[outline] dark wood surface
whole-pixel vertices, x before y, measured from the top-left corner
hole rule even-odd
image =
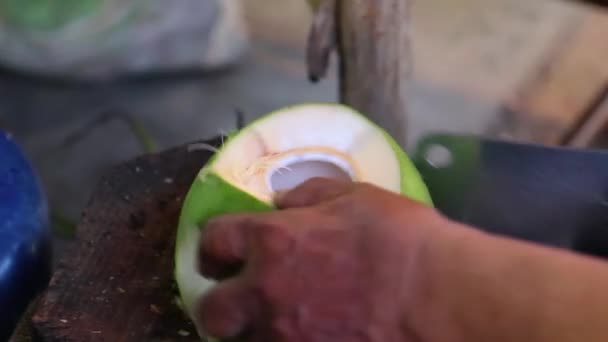
[[[84,213],[78,229],[78,242],[73,250],[67,252],[55,272],[49,287],[31,311],[31,326],[41,341],[112,341],[199,341],[194,328],[175,302],[176,293],[173,278],[173,261],[174,243],[179,211],[184,197],[196,174],[212,154],[204,150],[190,151],[187,145],[157,154],[143,156],[114,168],[102,179]],[[29,330],[24,326],[13,341],[32,340]]]

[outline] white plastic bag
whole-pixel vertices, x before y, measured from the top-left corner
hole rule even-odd
[[[23,72],[87,80],[101,80],[134,73],[161,72],[185,69],[212,69],[236,62],[246,50],[248,40],[246,28],[242,17],[240,0],[12,0],[0,0],[0,64]]]

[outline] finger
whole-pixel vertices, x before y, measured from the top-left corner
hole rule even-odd
[[[247,296],[249,292],[245,283],[241,278],[234,278],[221,283],[211,290],[200,300],[197,316],[200,327],[204,333],[212,337],[220,339],[235,338],[245,332],[251,320],[252,306],[253,300]]]
[[[291,190],[277,195],[274,200],[276,206],[281,209],[306,207],[311,206],[333,199],[351,191],[354,187],[354,183],[345,181],[327,178],[312,178],[303,183]]]
[[[208,277],[215,279],[222,279],[231,276],[237,272],[245,261],[247,252],[247,233],[251,220],[251,215],[247,214],[233,214],[223,216],[210,220],[203,229],[199,242],[199,269],[202,275]]]

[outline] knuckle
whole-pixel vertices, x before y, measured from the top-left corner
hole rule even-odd
[[[212,249],[217,246],[217,240],[221,238],[223,233],[230,228],[230,225],[227,225],[224,218],[215,218],[208,221],[202,228],[200,237],[203,248],[208,249]]]
[[[210,234],[215,231],[219,229],[221,229],[227,225],[227,221],[228,217],[224,216],[219,216],[211,218],[205,222],[202,228],[203,234],[206,232],[206,233]]]
[[[232,238],[229,233],[230,227],[220,226],[217,225],[213,226],[207,226],[206,228],[202,229],[199,241],[200,245],[199,255],[201,258],[204,257],[220,256],[224,254],[227,246],[230,241],[226,241]]]
[[[286,253],[289,249],[294,239],[293,235],[287,224],[279,222],[268,222],[261,226],[258,234],[256,234],[256,239],[260,248],[267,254],[274,255]]]
[[[245,234],[247,226],[248,227],[255,224],[255,218],[248,215],[230,216],[223,216],[210,219],[201,231],[201,240],[204,246],[213,250],[215,249],[222,250],[229,244],[242,237],[242,234]]]
[[[283,297],[288,286],[286,286],[286,279],[282,278],[282,275],[275,270],[268,270],[259,272],[254,283],[253,289],[257,298],[261,299],[266,305],[275,306],[280,306],[283,301]]]
[[[199,320],[201,325],[206,332],[214,336],[221,336],[224,332],[222,328],[223,322],[227,319],[225,310],[226,300],[221,293],[212,292],[202,298],[200,305]]]
[[[217,287],[201,298],[199,306],[200,307],[198,320],[204,331],[214,337],[226,337],[233,336],[241,330],[244,324],[245,318],[242,311],[238,306],[238,300],[234,297],[237,293],[232,293],[226,289],[221,287]]]
[[[207,253],[215,251],[219,247],[221,247],[221,242],[219,238],[222,230],[218,229],[214,227],[207,227],[201,231],[200,239],[201,243],[201,253]]]
[[[359,209],[360,204],[351,197],[349,196],[347,197],[343,197],[330,202],[327,206],[323,207],[324,214],[333,215],[356,215],[361,212]]]

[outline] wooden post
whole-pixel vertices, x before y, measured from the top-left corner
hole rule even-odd
[[[334,48],[338,51],[339,59],[340,101],[360,111],[385,129],[402,144],[406,144],[406,82],[411,66],[409,20],[409,0],[322,0],[317,8],[309,40],[308,59],[309,72],[312,80],[316,81],[324,75],[330,53]]]

